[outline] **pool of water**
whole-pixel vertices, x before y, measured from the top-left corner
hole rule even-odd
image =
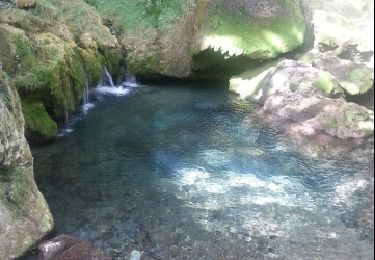
[[[184,86],[145,86],[124,92],[122,96],[101,96],[95,107],[87,112],[85,116],[75,123],[74,130],[50,146],[34,148],[36,182],[47,199],[55,219],[56,232],[70,234],[90,241],[116,259],[127,259],[133,249],[143,252],[143,259],[336,259],[373,259],[374,224],[373,207],[374,203],[373,188],[373,157],[359,161],[349,156],[306,158],[288,147],[285,135],[275,127],[268,127],[256,120],[250,122],[245,118],[252,110],[250,104],[232,97],[224,89]]]

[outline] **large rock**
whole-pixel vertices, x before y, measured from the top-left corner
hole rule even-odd
[[[102,251],[94,247],[90,242],[81,240],[71,236],[62,234],[50,240],[46,241],[42,243],[38,246],[39,252],[39,260],[84,260],[109,260],[110,258]]]
[[[56,122],[62,121],[66,112],[73,112],[82,98],[86,79],[90,86],[96,86],[99,82],[105,66],[113,75],[122,77],[125,67],[125,53],[108,27],[104,26],[101,18],[95,10],[83,1],[67,1],[57,0],[55,1],[37,1],[37,7],[31,12],[19,9],[0,10],[0,61],[4,70],[14,81],[22,100],[25,116],[28,139],[39,142],[52,140],[56,135]]]
[[[220,53],[225,56],[236,56],[243,55],[255,60],[264,60],[276,57],[281,54],[289,52],[302,45],[303,43],[305,29],[301,12],[298,1],[290,0],[285,1],[265,0],[260,1],[248,0],[239,0],[229,1],[220,0],[216,1],[198,1],[197,10],[199,14],[203,13],[203,17],[199,17],[196,21],[195,27],[200,28],[197,32],[197,42],[194,51],[196,53],[210,49]]]
[[[251,63],[256,64],[264,60],[270,59],[294,50],[303,44],[305,28],[298,1],[290,0],[281,2],[272,0],[255,1],[251,0],[219,1],[207,1],[199,0],[192,4],[188,1],[181,1],[180,7],[182,11],[179,18],[172,22],[167,29],[156,26],[149,26],[143,29],[141,25],[125,25],[123,37],[121,42],[129,52],[128,58],[130,71],[140,75],[151,74],[180,78],[187,77],[204,77],[208,78],[221,77],[226,77],[235,71],[242,70],[241,65]],[[106,4],[99,1],[98,9],[105,9]],[[126,10],[122,15],[127,16]]]
[[[34,181],[33,174],[33,162],[29,147],[24,136],[24,121],[21,110],[20,100],[15,89],[9,86],[5,74],[0,70],[0,180],[0,259],[11,259],[20,256],[51,230],[53,226],[53,219],[45,200],[43,196],[38,190]]]
[[[242,97],[262,105],[265,110],[284,118],[297,122],[314,129],[318,129],[323,131],[330,135],[344,139],[366,137],[372,135],[374,131],[374,113],[366,108],[353,103],[347,102],[343,99],[343,92],[339,84],[335,78],[328,73],[312,67],[311,64],[289,60],[285,60],[254,77],[247,79],[242,76],[231,79],[231,86],[232,90],[242,93]]]

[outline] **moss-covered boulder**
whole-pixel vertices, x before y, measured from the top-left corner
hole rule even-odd
[[[374,131],[374,116],[373,112],[362,106],[345,101],[344,96],[344,92],[336,78],[331,75],[327,72],[314,68],[311,64],[298,61],[285,60],[280,62],[276,65],[265,70],[254,73],[248,73],[235,77],[231,81],[231,89],[239,93],[243,99],[244,98],[261,105],[267,111],[280,117],[300,123],[309,128],[317,130],[321,130],[330,135],[344,139],[366,137],[372,135]]]
[[[36,4],[36,0],[16,0],[16,6],[19,8],[26,9],[34,7]]]
[[[303,44],[304,35],[305,29],[301,12],[298,2],[293,0],[281,1],[264,0],[260,1],[242,0],[227,1],[221,0],[208,2],[204,1],[198,1],[198,8],[207,9],[198,12],[206,12],[206,16],[195,25],[202,28],[202,32],[199,32],[195,53],[208,49],[211,49],[227,56],[240,55],[244,55],[255,60],[266,60],[291,51]]]
[[[43,196],[36,187],[33,175],[33,162],[29,147],[24,136],[24,121],[21,110],[20,100],[14,87],[10,86],[4,73],[0,70],[0,180],[0,259],[13,259],[21,256],[40,239],[53,229],[53,219],[45,200]]]
[[[35,102],[28,100],[24,100],[26,101],[22,101],[22,109],[25,120],[27,126],[27,130],[25,134],[28,140],[39,143],[45,142],[51,140],[56,137],[57,133],[57,125],[51,118],[44,107],[43,103],[39,102]]]

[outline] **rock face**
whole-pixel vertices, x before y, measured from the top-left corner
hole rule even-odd
[[[39,260],[67,260],[65,259],[73,260],[83,260],[81,259],[90,260],[110,260],[110,257],[106,256],[102,251],[96,248],[91,244],[87,241],[80,240],[74,237],[62,234],[50,240],[46,241],[42,243],[38,246],[39,252]]]
[[[51,214],[43,196],[38,190],[35,184],[33,176],[33,162],[29,147],[24,136],[24,120],[22,114],[20,101],[17,93],[14,88],[9,86],[7,79],[4,73],[0,70],[0,180],[0,259],[6,259],[19,257],[34,244],[51,230],[53,226],[53,222]]]
[[[21,98],[24,110],[28,137],[38,142],[50,140],[56,136],[57,123],[66,111],[72,112],[76,109],[76,105],[82,100],[86,75],[90,85],[96,85],[99,81],[105,65],[113,75],[122,75],[124,68],[125,53],[107,27],[103,25],[103,21],[94,9],[82,1],[38,1],[33,11],[27,11],[14,8],[8,10],[0,9],[0,53],[1,61],[4,71],[13,79]]]
[[[374,113],[366,108],[353,103],[347,102],[343,99],[344,93],[336,79],[326,72],[315,68],[307,63],[289,60],[285,60],[254,77],[247,79],[240,76],[231,80],[231,89],[241,93],[241,89],[245,89],[244,97],[263,106],[265,110],[279,116],[302,124],[308,127],[321,130],[330,135],[344,139],[366,137],[372,135],[374,131]]]
[[[265,0],[261,1],[245,0],[224,1],[224,0],[211,1],[197,0],[194,4],[186,0],[181,2],[181,13],[179,18],[166,29],[156,27],[138,28],[125,28],[121,42],[129,52],[128,58],[130,70],[139,75],[150,74],[181,78],[186,77],[204,77],[208,78],[225,77],[222,73],[230,74],[239,69],[241,64],[256,64],[261,61],[266,60],[291,51],[303,44],[305,28],[298,1],[293,0],[283,1]]]

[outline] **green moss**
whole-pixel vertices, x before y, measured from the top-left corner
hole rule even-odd
[[[184,10],[191,8],[194,4],[194,0],[141,0],[137,1],[131,0],[85,0],[90,4],[96,7],[99,12],[106,18],[114,21],[116,25],[126,31],[137,31],[143,28],[151,28],[166,29],[183,14]]]
[[[346,74],[346,80],[347,80],[344,84],[346,89],[349,94],[353,95],[357,95],[366,93],[367,91],[373,87],[374,79],[374,71],[371,69],[367,67],[363,66],[363,67],[356,68],[350,71]]]
[[[103,67],[105,66],[105,60],[104,58],[98,51],[94,50],[80,49],[79,51],[84,65],[89,82],[90,85],[95,85],[99,83],[103,71]]]
[[[26,100],[22,100],[22,109],[25,120],[26,128],[43,140],[49,140],[53,138],[57,135],[57,125],[51,118],[45,109],[43,103]]]
[[[250,20],[246,15],[241,15],[227,10],[219,3],[211,7],[209,19],[205,28],[205,38],[204,43],[205,48],[212,48],[231,55],[246,55],[253,59],[261,60],[273,58],[279,55],[290,51],[302,45],[303,44],[305,29],[303,19],[298,9],[294,8],[294,4],[289,1],[290,5],[287,10],[290,15],[284,16],[277,16],[266,21],[255,19]]]
[[[327,96],[332,97],[339,96],[343,94],[343,91],[338,81],[330,75],[326,73],[324,73],[324,74],[320,76],[318,80],[315,82],[315,86],[319,89]]]
[[[33,50],[25,40],[21,39],[17,44],[17,53],[20,53],[20,64],[15,79],[15,83],[19,91],[21,96],[31,97],[44,103],[50,111],[51,111],[57,116],[67,109],[74,112],[76,105],[82,97],[84,86],[84,78],[82,65],[80,55],[74,46],[67,44],[54,35],[48,34],[37,35],[36,40],[40,42]]]

